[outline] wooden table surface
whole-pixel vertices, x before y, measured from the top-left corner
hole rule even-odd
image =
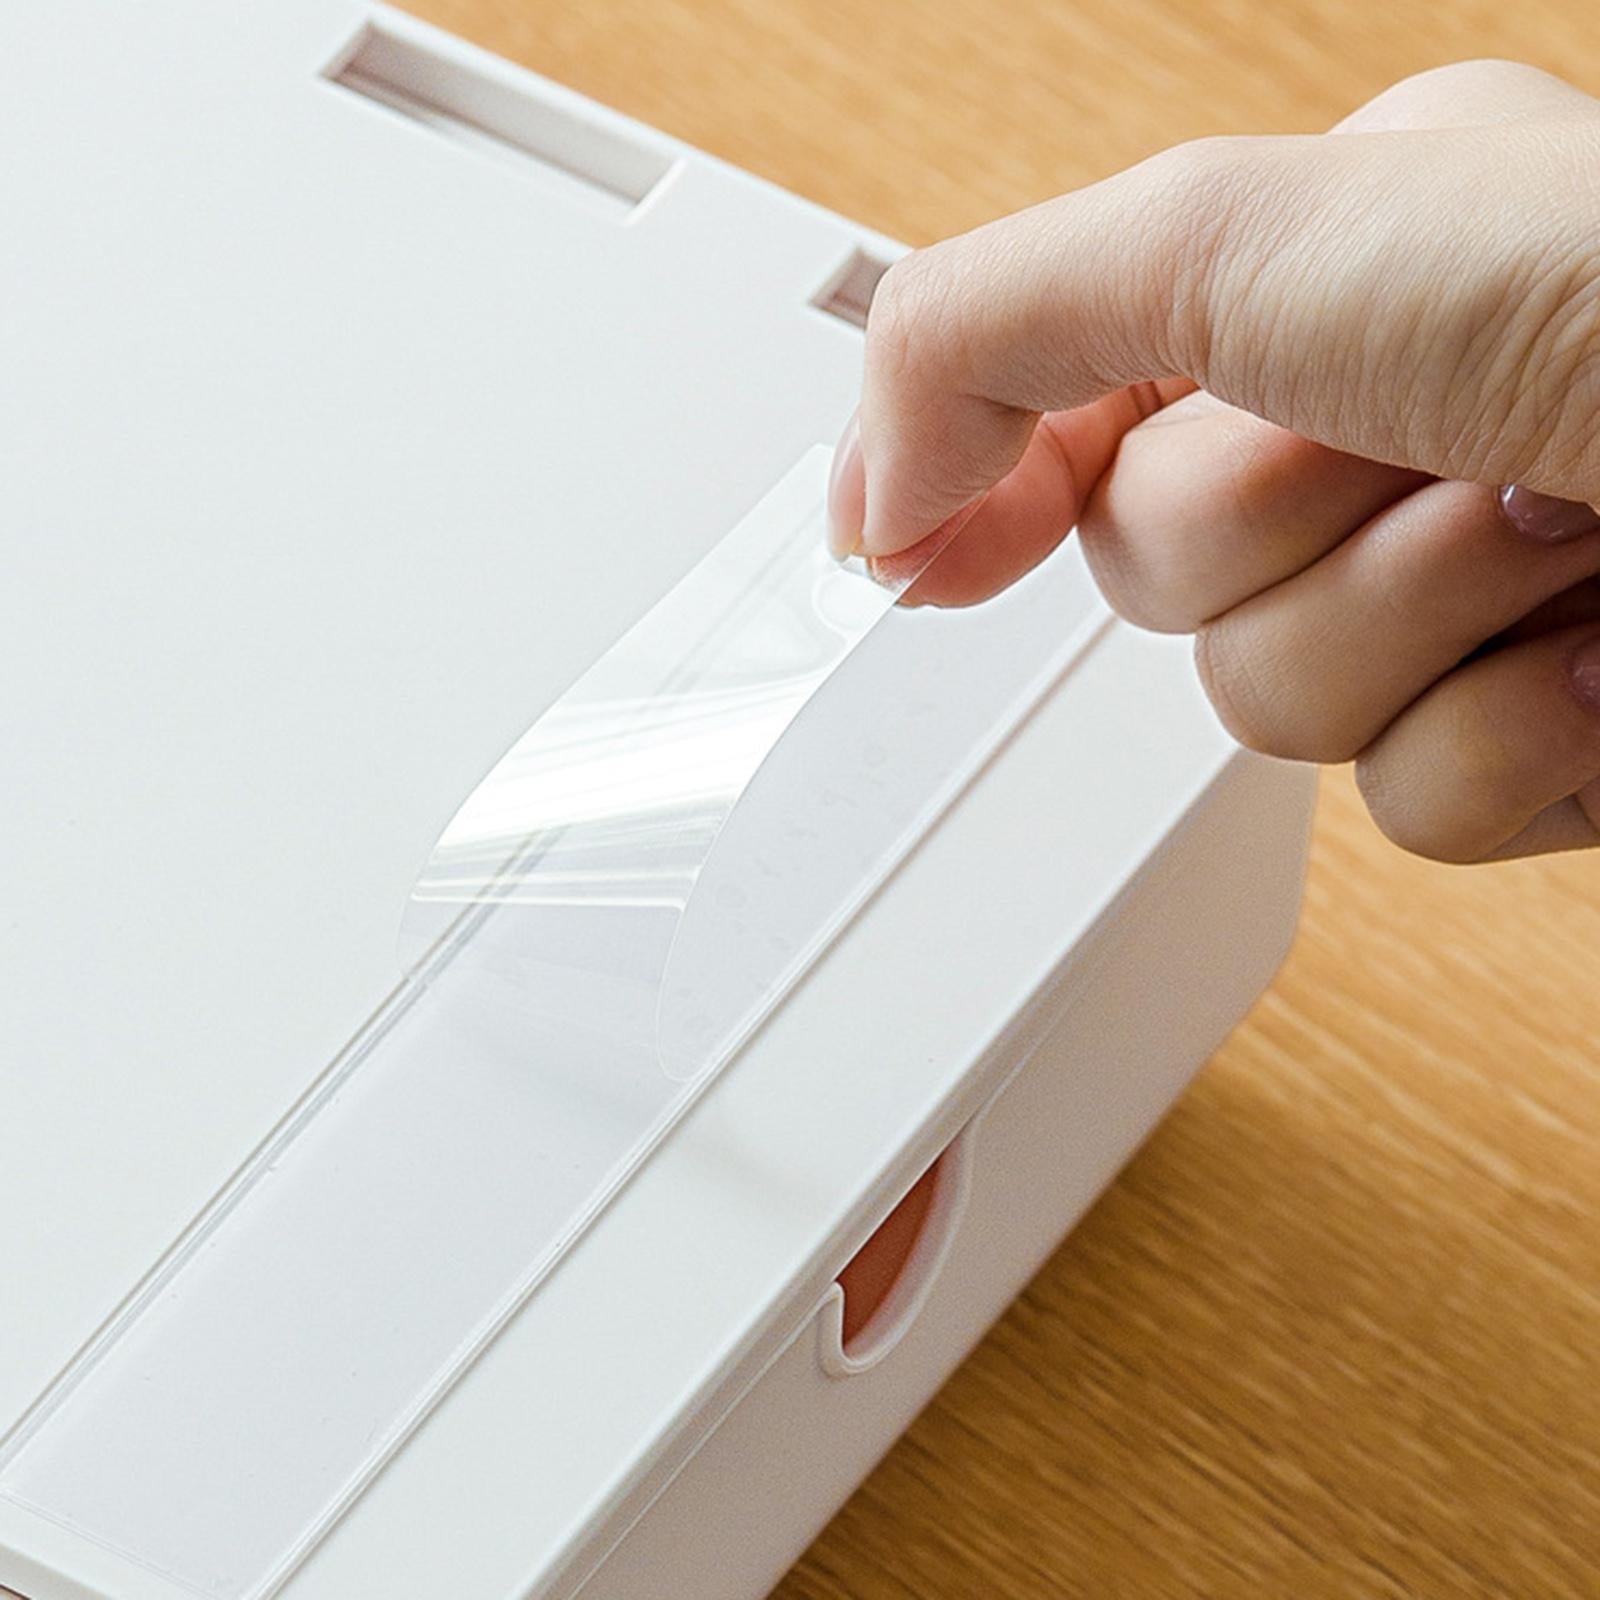
[[[1129,1169],[781,1587],[780,1600],[946,1600],[950,1597],[1506,1597],[1600,1597],[1600,857],[1464,870],[1419,864],[1383,843],[1342,772],[1326,779],[1302,937],[1280,978]],[[420,14],[813,199],[918,244],[1094,179],[1172,142],[1218,131],[1316,131],[1399,76],[1454,58],[1505,54],[1546,66],[1600,92],[1600,7],[1567,0],[875,0],[408,0]]]

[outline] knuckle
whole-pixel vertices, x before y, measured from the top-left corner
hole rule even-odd
[[[899,258],[878,281],[867,315],[867,363],[880,376],[892,377],[917,368],[929,368],[943,363],[955,333],[957,300],[962,292],[963,273],[944,245],[932,245]]]
[[[1157,154],[1133,171],[1144,187],[1139,210],[1147,219],[1138,254],[1168,293],[1166,339],[1171,367],[1205,382],[1213,363],[1213,346],[1224,326],[1219,309],[1229,297],[1229,284],[1243,272],[1254,273],[1259,241],[1274,185],[1271,177],[1287,148],[1283,141],[1259,135],[1218,135],[1187,141]]]
[[[1472,56],[1464,61],[1446,61],[1440,66],[1424,69],[1400,80],[1388,93],[1399,94],[1422,90],[1449,94],[1458,102],[1467,101],[1483,90],[1503,90],[1529,83],[1550,83],[1550,75],[1534,67],[1499,56]]]
[[[904,367],[916,345],[922,307],[925,301],[924,272],[913,253],[892,264],[877,285],[870,304],[866,329],[869,358],[881,367],[898,370]]]
[[[1140,628],[1157,633],[1181,634],[1191,632],[1202,619],[1188,615],[1161,578],[1125,535],[1089,509],[1079,522],[1078,535],[1085,559],[1106,602],[1118,616]]]
[[[1527,476],[1600,487],[1600,437],[1595,420],[1600,394],[1600,254],[1576,238],[1558,238],[1531,245],[1509,264],[1492,291],[1458,311],[1439,346],[1449,359],[1446,381],[1461,400],[1448,413],[1442,449],[1453,476],[1482,481],[1520,481]]]
[[[1242,411],[1228,410],[1203,418],[1205,454],[1211,464],[1199,481],[1184,480],[1181,511],[1161,537],[1152,537],[1147,518],[1116,504],[1115,492],[1094,494],[1080,517],[1079,534],[1088,562],[1114,611],[1140,626],[1161,633],[1188,633],[1242,605],[1285,575],[1276,564],[1280,552],[1302,541],[1301,523],[1314,526],[1302,510],[1308,478],[1315,483],[1325,447]],[[1239,559],[1217,558],[1216,544],[1256,553]]]
[[[947,317],[950,275],[937,263],[935,247],[910,253],[893,264],[878,283],[869,308],[866,333],[869,360],[888,361],[898,369],[928,362],[939,350]]]
[[[1263,716],[1262,698],[1254,671],[1246,668],[1232,630],[1221,620],[1202,625],[1195,632],[1194,659],[1203,689],[1227,732],[1240,744],[1261,754],[1284,754],[1270,718]]]
[[[1447,808],[1441,808],[1427,790],[1427,780],[1405,766],[1397,768],[1380,753],[1366,752],[1356,760],[1355,773],[1358,790],[1374,824],[1387,839],[1401,849],[1420,858],[1453,865],[1472,864],[1483,859],[1495,842],[1475,838]]]
[[[1250,616],[1237,611],[1203,624],[1195,631],[1195,662],[1202,686],[1227,733],[1246,749],[1282,759],[1321,764],[1339,764],[1353,759],[1359,747],[1359,737],[1342,726],[1336,713],[1296,687],[1296,664],[1302,658],[1294,640],[1287,641],[1256,625]]]
[[[1419,90],[1449,95],[1459,103],[1468,103],[1481,94],[1547,87],[1561,81],[1545,71],[1508,58],[1482,57],[1448,63],[1413,74],[1396,85],[1396,91]]]
[[[1257,592],[1292,575],[1297,567],[1325,554],[1328,514],[1307,489],[1327,480],[1327,447],[1241,410],[1219,419],[1207,444],[1214,457],[1214,469],[1200,489],[1196,509],[1210,525],[1223,529],[1232,545],[1251,552],[1249,563],[1236,569],[1236,582],[1249,582]],[[1192,562],[1203,557],[1191,544],[1182,551]]]
[[[1168,203],[1168,213],[1184,225],[1178,232],[1179,242],[1214,244],[1224,237],[1224,230],[1252,205],[1264,178],[1288,149],[1283,139],[1260,133],[1213,133],[1201,139],[1189,139],[1152,155],[1142,168],[1153,180],[1155,192]]]
[[[1234,522],[1248,535],[1269,534],[1282,522],[1286,507],[1293,506],[1306,480],[1326,450],[1326,446],[1245,412],[1236,412],[1225,429],[1219,429],[1219,447],[1225,452],[1220,483],[1229,500],[1228,510]]]
[[[1513,78],[1541,79],[1545,75],[1505,60],[1473,59],[1433,67],[1402,78],[1359,107],[1339,124],[1340,130],[1358,132],[1379,130],[1387,132],[1428,130],[1469,115],[1475,102],[1505,99],[1508,89],[1514,90]]]
[[[1264,142],[1260,136],[1223,134],[1205,136],[1180,142],[1153,155],[1143,164],[1144,170],[1175,195],[1204,197],[1222,192],[1236,182],[1242,170]]]
[[[1499,58],[1479,58],[1440,65],[1402,79],[1366,103],[1339,125],[1344,131],[1428,131],[1472,121],[1481,115],[1520,108],[1532,113],[1562,101],[1575,100],[1579,93],[1563,80],[1524,63]]]
[[[926,271],[922,251],[912,251],[891,263],[876,285],[869,308],[869,326],[876,326],[881,330],[888,326],[898,326],[921,297]]]
[[[1258,137],[1217,135],[1179,143],[1149,158],[1133,172],[1145,187],[1143,213],[1150,219],[1151,235],[1143,241],[1151,258],[1166,258],[1167,280],[1183,285],[1183,275],[1200,276],[1209,267],[1220,241],[1224,222],[1237,211],[1248,177],[1257,168],[1262,140]]]
[[[1533,285],[1529,298],[1541,306],[1526,324],[1505,377],[1491,452],[1518,470],[1501,474],[1509,479],[1527,474],[1549,475],[1589,493],[1600,493],[1600,427],[1596,421],[1600,398],[1600,259],[1586,255],[1581,261],[1551,261]]]

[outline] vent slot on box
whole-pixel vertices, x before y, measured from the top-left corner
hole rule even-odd
[[[634,137],[583,107],[544,97],[518,69],[469,49],[411,34],[401,23],[368,23],[323,74],[332,82],[398,112],[457,143],[538,171],[616,213],[626,214],[645,200],[673,167],[673,155]]]
[[[857,248],[811,301],[817,308],[859,328],[865,328],[872,298],[890,263]]]

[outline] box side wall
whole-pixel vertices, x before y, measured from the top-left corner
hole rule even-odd
[[[970,1194],[931,1294],[905,1338],[872,1370],[840,1379],[825,1372],[826,1341],[837,1338],[837,1312],[825,1302],[584,1584],[555,1580],[532,1594],[618,1600],[691,1593],[698,1600],[752,1600],[771,1588],[1014,1297],[1165,1113],[1192,1075],[1266,986],[1290,946],[1299,909],[1313,781],[1305,770],[1242,756],[1148,867],[1083,961],[1067,966],[1052,998],[1053,1022],[1022,1068],[973,1125]]]

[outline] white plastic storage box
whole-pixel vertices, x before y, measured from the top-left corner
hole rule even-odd
[[[385,1594],[742,1600],[765,1593],[1098,1193],[1270,977],[1295,926],[1311,776],[1238,751],[1208,714],[1184,646],[1112,622],[1070,543],[1014,591],[965,613],[896,603],[897,591],[820,551],[826,452],[858,384],[863,309],[893,245],[394,13],[325,0],[242,7],[167,0],[113,9],[73,0],[0,19],[0,512],[4,526],[0,1105],[6,1204],[0,1233],[0,1583],[32,1600],[340,1600]]]

